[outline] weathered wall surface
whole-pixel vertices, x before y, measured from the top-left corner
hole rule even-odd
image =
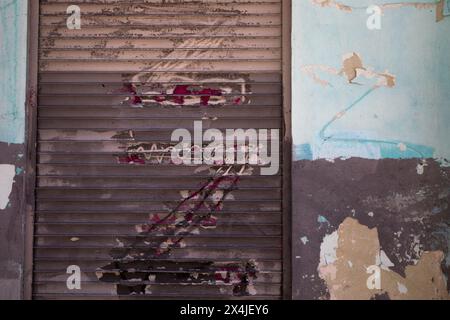
[[[21,212],[21,206],[23,194],[24,138],[24,127],[26,72],[26,37],[27,15],[27,0],[5,0],[0,3],[0,72],[1,76],[0,83],[0,299],[19,299],[21,295],[21,282],[23,270],[23,218]]]
[[[448,104],[450,97],[450,17],[450,1],[418,0],[403,1],[383,0],[294,0],[293,133],[295,145],[293,174],[294,214],[293,236],[294,246],[294,297],[301,299],[448,299],[450,260],[449,199],[450,187],[448,161],[450,147],[448,143],[450,111]],[[20,298],[23,267],[23,219],[20,206],[23,198],[25,73],[26,67],[26,0],[3,0],[0,5],[0,186],[0,298]],[[382,9],[381,30],[369,30],[366,26],[367,17],[366,8],[375,3]],[[372,277],[374,265],[380,271],[380,284]]]
[[[450,112],[448,105],[450,97],[450,22],[448,1],[363,1],[306,0],[294,1],[293,18],[293,92],[294,156],[293,179],[294,299],[448,299],[450,260],[450,212],[448,207],[450,187],[448,161],[450,147],[448,143]],[[370,30],[365,24],[370,15],[365,10],[375,3],[381,11],[381,29]]]

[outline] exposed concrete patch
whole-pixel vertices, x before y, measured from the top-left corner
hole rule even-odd
[[[318,83],[324,86],[332,86],[329,82],[321,78],[317,74],[318,71],[333,76],[344,76],[349,84],[354,84],[354,80],[360,77],[368,79],[375,79],[377,80],[375,84],[376,87],[386,87],[391,88],[395,86],[396,82],[395,76],[386,71],[386,72],[375,72],[372,67],[365,66],[360,55],[354,51],[343,55],[342,60],[342,65],[340,69],[324,65],[306,65],[301,67],[301,71]]]
[[[7,206],[9,202],[9,197],[11,193],[15,175],[16,175],[16,170],[14,165],[4,164],[0,164],[0,210],[4,210]]]
[[[23,232],[24,228],[24,221],[22,212],[23,196],[23,185],[25,177],[24,172],[17,176],[17,168],[25,168],[25,162],[24,156],[25,151],[23,145],[0,143],[0,164],[8,164],[6,170],[8,174],[8,178],[2,173],[0,173],[0,183],[3,189],[3,183],[8,186],[6,192],[2,191],[4,195],[9,194],[8,204],[4,210],[0,212],[0,300],[9,299],[21,299],[23,271],[23,244],[24,236]],[[11,185],[12,191],[8,190]],[[14,183],[10,182],[14,178]]]
[[[320,262],[319,268],[320,267],[325,267],[329,265],[334,264],[337,259],[337,256],[336,251],[338,247],[338,245],[339,235],[337,231],[329,235],[325,236],[325,237],[321,245]]]
[[[345,300],[352,299],[374,299],[376,295],[386,293],[390,299],[449,299],[446,285],[446,281],[440,266],[444,256],[441,251],[425,252],[416,266],[407,266],[405,278],[390,270],[388,265],[392,266],[385,253],[381,250],[377,228],[370,229],[362,225],[356,220],[348,217],[333,234],[325,237],[321,249],[321,257],[319,267],[319,276],[326,282],[331,299]],[[370,275],[367,271],[370,266],[379,266],[381,287],[372,290],[366,285]],[[322,257],[332,257],[332,259],[326,259]],[[347,261],[352,261],[351,266]]]

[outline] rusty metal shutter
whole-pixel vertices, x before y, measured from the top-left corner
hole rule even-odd
[[[281,298],[282,291],[282,175],[261,176],[258,167],[227,168],[229,174],[225,176],[219,167],[173,165],[167,153],[172,148],[171,133],[178,128],[192,129],[195,120],[202,120],[204,128],[249,128],[282,129],[281,0],[132,1],[102,0],[80,1],[40,0],[40,25],[37,175],[33,293],[35,299],[84,298],[177,298],[222,299]],[[82,30],[69,30],[66,25],[68,5],[80,5]],[[66,283],[68,266],[79,266],[82,276],[81,289],[69,290]]]

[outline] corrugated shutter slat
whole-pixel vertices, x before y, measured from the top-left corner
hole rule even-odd
[[[181,128],[193,130],[194,121],[203,121],[204,129],[282,129],[281,0],[180,1],[58,0],[40,0],[38,148],[34,262],[34,298],[39,299],[84,299],[89,298],[120,299],[157,299],[180,298],[217,299],[280,299],[282,291],[282,175],[261,176],[259,167],[254,166],[248,175],[217,176],[217,166],[204,170],[204,165],[182,166],[173,164],[167,152],[173,144],[170,139],[173,130]],[[78,265],[82,272],[82,290],[68,290],[66,267]],[[82,30],[69,30],[66,25],[68,5],[80,5]]]

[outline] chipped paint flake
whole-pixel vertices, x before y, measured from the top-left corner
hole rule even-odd
[[[305,236],[300,239],[303,244],[306,245],[309,241],[308,237]]]
[[[323,216],[321,215],[319,215],[317,221],[320,225],[321,225],[325,224],[330,225],[329,221]]]
[[[426,160],[422,160],[424,161],[420,161],[422,162],[418,164],[416,170],[417,170],[417,174],[419,175],[423,175],[425,171],[425,167],[429,166],[428,165]]]
[[[399,282],[397,282],[397,287],[400,294],[407,294],[408,290],[406,286],[403,284]]]
[[[16,174],[16,170],[14,165],[5,164],[1,164],[0,167],[0,178],[1,176],[0,185],[0,210],[5,210],[9,203],[9,198],[12,191],[12,187],[14,182],[14,178]]]
[[[333,7],[338,9],[339,10],[347,12],[352,12],[352,7],[349,6],[333,0],[312,0],[312,2],[313,4],[318,5],[322,7]]]
[[[402,143],[398,143],[398,144],[397,146],[400,151],[405,152],[407,151],[408,147],[407,148],[406,144]]]
[[[326,266],[330,264],[332,264],[337,260],[336,251],[336,250],[338,246],[338,232],[335,232],[331,234],[326,236],[323,241],[321,245],[320,262],[320,266]]]
[[[386,253],[382,250],[381,250],[379,254],[379,256],[377,256],[377,265],[381,267],[382,269],[389,270],[390,267],[394,267],[395,266],[388,257]]]

